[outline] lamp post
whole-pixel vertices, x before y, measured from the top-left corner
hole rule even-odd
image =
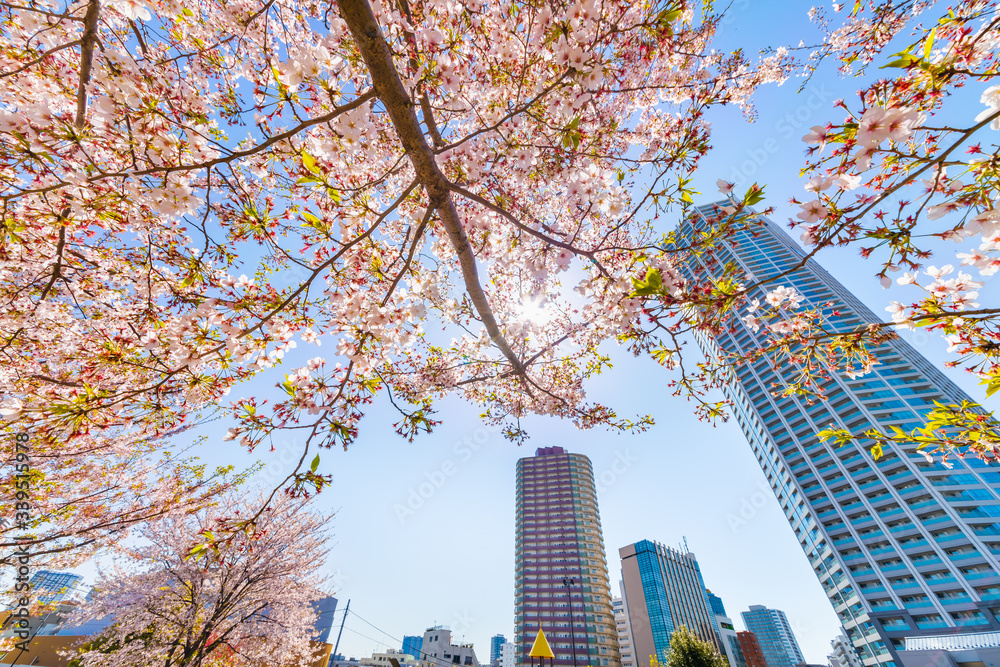
[[[573,665],[576,667],[577,663],[575,640],[575,633],[571,593],[571,587],[575,582],[574,578],[570,577],[571,578],[564,578],[563,583],[567,589],[567,594],[569,605],[571,635],[573,659]]]

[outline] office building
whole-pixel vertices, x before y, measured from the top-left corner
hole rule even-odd
[[[629,617],[633,650],[639,665],[646,665],[650,657],[655,655],[660,662],[665,661],[669,648],[670,637],[675,629],[683,624],[701,639],[712,644],[720,654],[725,654],[698,563],[694,555],[687,551],[682,552],[654,541],[644,540],[620,549],[625,610]]]
[[[720,597],[712,593],[711,590],[706,590],[710,606],[711,609],[714,615],[726,617],[728,616],[725,609],[722,601]]]
[[[716,622],[719,627],[720,637],[720,641],[724,650],[724,656],[731,667],[747,667],[738,638],[738,634],[731,619],[727,616],[715,615]]]
[[[334,617],[337,607],[337,599],[332,596],[326,596],[312,603],[317,615],[317,619],[315,624],[316,636],[313,637],[313,641],[324,643],[330,643],[330,637],[334,623]]]
[[[731,667],[746,667],[737,635],[733,622],[728,616],[721,598],[706,589],[710,608],[715,617],[715,621],[719,632],[720,642],[724,650],[724,656]]]
[[[43,604],[64,602],[74,597],[82,597],[81,585],[83,580],[83,576],[69,573],[45,570],[41,570],[31,577],[29,584],[34,603]]]
[[[770,667],[792,667],[805,662],[804,657],[783,611],[775,609],[770,609],[761,605],[751,605],[748,611],[742,612],[742,617],[747,630],[753,632],[756,636],[766,661]]]
[[[502,634],[498,634],[491,637],[490,648],[490,660],[491,664],[498,660],[500,656],[500,651],[503,644],[506,643],[506,637]]]
[[[518,652],[518,665],[530,665],[529,652],[540,627],[544,631],[554,653],[553,667],[568,667],[575,664],[596,667],[618,667],[620,663],[616,627],[612,610],[608,572],[591,462],[586,456],[567,452],[562,447],[545,447],[537,450],[534,456],[520,459],[517,464],[515,636]]]
[[[750,631],[739,631],[737,635],[744,661],[747,667],[769,667],[765,658],[759,642],[755,634]]]
[[[402,653],[407,654],[419,659],[421,654],[423,636],[404,636],[401,649]]]
[[[736,367],[723,386],[734,414],[864,667],[898,667],[910,639],[960,633],[987,633],[996,639],[980,638],[979,643],[1000,642],[1000,469],[973,457],[929,461],[911,445],[886,444],[883,457],[876,460],[862,442],[843,445],[819,440],[816,433],[831,425],[859,433],[873,427],[908,431],[921,425],[935,401],[953,405],[969,398],[906,342],[896,338],[871,348],[880,361],[870,373],[854,377],[838,372],[821,383],[828,400],[812,402],[805,396],[784,396],[773,390],[794,380],[800,369],[789,362],[775,369],[766,358]],[[810,258],[774,223],[766,219],[758,228],[730,233],[726,244],[688,260],[683,269],[687,276],[720,275],[720,267],[732,263],[751,280],[777,279],[750,295],[763,303],[766,292],[778,287],[793,288],[802,299],[800,310],[816,308],[826,316],[829,329],[846,332],[881,320]],[[755,331],[753,322],[736,317],[716,339],[698,338],[708,357],[716,358],[723,352],[739,355],[760,347],[766,338],[767,325]],[[682,240],[714,218],[725,215],[717,205],[701,206],[681,227]]]

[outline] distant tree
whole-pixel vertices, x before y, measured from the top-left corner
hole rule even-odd
[[[669,651],[665,663],[660,663],[654,656],[651,661],[651,667],[728,667],[728,663],[718,652],[712,644],[701,639],[682,624],[671,634]]]
[[[210,509],[181,518],[171,517],[151,524],[142,531],[147,543],[132,552],[132,561],[147,568],[137,574],[122,567],[102,577],[96,588],[95,600],[68,619],[71,624],[114,614],[115,623],[89,641],[75,657],[72,664],[82,667],[127,667],[156,664],[165,667],[254,667],[266,665],[310,665],[314,657],[310,642],[317,617],[312,603],[321,597],[319,570],[326,554],[324,528],[330,519],[307,511],[307,501],[280,494],[250,525],[249,531],[233,531],[231,539],[214,541],[209,548],[201,543],[206,532],[231,530],[226,520],[246,512],[247,502],[261,506],[265,498],[237,499],[232,493]]]

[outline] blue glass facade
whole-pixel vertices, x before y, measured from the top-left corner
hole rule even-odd
[[[711,609],[715,615],[720,616],[728,617],[721,598],[710,591],[707,591],[707,593]]]
[[[329,639],[332,631],[337,604],[337,599],[331,596],[327,596],[312,603],[317,615],[315,630],[316,634],[312,640],[325,643],[330,643]]]
[[[81,591],[77,590],[84,578],[80,575],[54,571],[42,570],[33,575],[29,583],[35,602],[43,604],[63,602]]]
[[[421,655],[423,636],[404,636],[401,651],[416,658],[421,658]]]
[[[490,663],[500,659],[501,648],[506,641],[505,635],[500,634],[492,636],[490,643]]]
[[[870,374],[855,378],[837,374],[824,383],[828,400],[810,404],[806,397],[773,395],[772,391],[791,381],[799,370],[791,365],[775,368],[765,359],[741,366],[723,389],[733,404],[734,415],[856,651],[866,666],[895,665],[906,637],[1000,630],[1000,492],[1000,468],[974,458],[953,460],[950,468],[927,460],[911,446],[889,446],[878,461],[859,442],[841,447],[818,440],[816,433],[832,424],[858,433],[872,426],[910,429],[921,426],[934,401],[956,403],[968,397],[906,342],[896,338],[874,348],[880,362]],[[758,280],[785,274],[766,289],[789,285],[804,297],[803,306],[821,308],[834,329],[847,332],[879,319],[812,259],[793,271],[806,255],[775,223],[767,220],[761,228],[732,234],[731,244],[690,259],[684,269],[688,274],[711,275],[730,262]],[[764,336],[738,320],[716,340],[698,340],[707,355],[753,350]],[[682,225],[682,234],[722,214],[717,205],[702,206]]]
[[[799,646],[790,627],[784,612],[758,605],[752,605],[748,611],[742,613],[742,618],[747,629],[756,635],[768,667],[792,667],[805,661]]]
[[[636,664],[645,665],[652,655],[662,662],[666,660],[671,636],[676,629],[683,625],[704,640],[713,644],[720,653],[724,653],[719,631],[697,561],[691,552],[681,552],[654,541],[644,540],[620,549],[624,595],[624,609],[628,615],[635,652]]]

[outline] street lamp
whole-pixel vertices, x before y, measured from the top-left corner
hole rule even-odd
[[[571,587],[575,582],[574,578],[570,577],[571,578],[564,578],[563,583],[567,589],[567,594],[569,605],[571,635],[573,658],[573,665],[576,667],[577,663],[575,640],[575,634],[573,612],[572,608]]]

